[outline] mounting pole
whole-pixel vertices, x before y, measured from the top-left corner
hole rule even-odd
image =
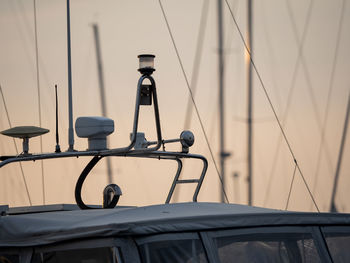
[[[248,175],[247,179],[248,183],[248,205],[253,205],[253,164],[252,166],[253,160],[253,155],[252,151],[253,147],[253,131],[252,127],[253,123],[252,124],[253,112],[253,96],[252,73],[251,57],[252,53],[252,0],[248,0],[247,5],[247,39],[246,41],[248,49],[250,53],[246,52],[247,60],[246,58],[247,68],[247,88],[248,92],[247,115],[248,115],[247,120],[247,152],[247,171]]]
[[[95,42],[96,52],[97,65],[100,94],[101,104],[102,116],[107,117],[107,112],[105,91],[103,73],[102,59],[101,52],[99,37],[99,33],[98,26],[97,24],[93,24],[93,29]],[[107,172],[107,178],[108,184],[112,184],[112,173],[111,162],[109,157],[106,158]],[[107,139],[107,147],[109,150],[109,142]]]
[[[222,0],[218,0],[217,4],[218,12],[218,60],[219,94],[219,115],[220,113],[219,121],[220,143],[220,171],[222,182],[222,188],[220,188],[221,198],[221,202],[224,202],[225,178],[225,159],[227,156],[224,149],[225,143],[225,138],[224,115],[224,65],[223,42],[223,15]]]
[[[335,198],[337,190],[338,183],[340,170],[341,166],[342,159],[343,155],[344,147],[346,141],[346,137],[349,120],[350,110],[350,94],[349,92],[347,107],[346,114],[343,131],[340,147],[339,153],[338,156],[338,160],[335,175],[333,188],[332,193],[331,201],[330,212],[338,212],[335,203]]]
[[[74,138],[73,117],[73,112],[72,91],[72,78],[71,57],[71,46],[70,25],[70,0],[67,0],[67,50],[68,78],[68,100],[69,120],[69,125],[68,136],[69,142],[68,140],[69,146],[68,151],[74,151]]]

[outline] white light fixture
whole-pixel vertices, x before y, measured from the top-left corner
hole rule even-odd
[[[138,71],[142,72],[140,73],[143,74],[150,75],[155,71],[154,66],[154,61],[155,55],[147,54],[143,54],[138,56],[139,60],[139,67]]]

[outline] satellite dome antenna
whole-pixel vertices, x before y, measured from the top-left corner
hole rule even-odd
[[[18,126],[3,131],[1,132],[0,133],[7,136],[15,138],[19,138],[23,139],[23,149],[22,154],[27,155],[29,155],[29,139],[33,137],[40,136],[49,132],[49,130],[47,129],[42,128],[34,126]]]

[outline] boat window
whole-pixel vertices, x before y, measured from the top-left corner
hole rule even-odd
[[[159,235],[148,238],[143,239],[138,241],[141,257],[143,263],[161,263],[165,262],[169,263],[176,262],[199,263],[203,263],[207,262],[205,252],[202,243],[197,234],[167,234],[165,235]]]
[[[325,239],[330,253],[334,263],[349,262],[350,262],[350,227],[326,227],[322,229],[324,233]]]
[[[35,253],[32,259],[32,263],[74,263],[115,263],[113,262],[119,263],[123,263],[123,257],[120,250],[117,248],[100,247],[102,248],[93,248],[77,249],[47,252]]]
[[[306,262],[310,263],[317,262],[321,262],[321,260],[316,247],[311,233],[270,233],[262,231],[260,233],[252,231],[247,231],[248,233],[238,233],[232,232],[231,236],[226,233],[223,235],[212,235],[212,241],[216,250],[221,263],[232,262],[291,262]]]
[[[18,255],[14,255],[2,253],[0,251],[0,263],[18,263],[19,261],[19,257]]]

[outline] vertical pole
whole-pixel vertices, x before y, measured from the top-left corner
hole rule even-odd
[[[247,45],[250,55],[247,51],[247,61],[246,59],[247,67],[247,72],[248,106],[247,112],[248,114],[247,122],[248,126],[247,143],[247,157],[248,163],[247,167],[248,177],[248,205],[253,205],[253,168],[252,164],[253,160],[252,152],[253,146],[253,131],[252,127],[253,123],[252,124],[253,112],[253,96],[252,73],[251,57],[252,53],[252,0],[248,0],[247,5]]]
[[[221,202],[224,202],[224,194],[225,184],[225,152],[224,147],[225,143],[224,138],[225,140],[224,119],[224,74],[223,39],[223,15],[222,0],[218,0],[217,4],[218,12],[218,57],[219,91],[219,110],[220,118],[219,116],[220,148],[220,172],[222,180],[222,184],[221,195]]]
[[[99,32],[97,24],[93,24],[93,29],[95,42],[96,52],[97,65],[100,94],[101,104],[102,116],[106,117],[107,115],[107,111],[105,95],[105,91],[103,73],[102,60],[100,44],[99,36]],[[106,161],[107,167],[107,178],[108,184],[112,183],[112,173],[111,162],[109,157],[107,157],[107,163]],[[107,139],[107,148],[109,148],[109,143]]]
[[[69,114],[69,121],[68,140],[69,146],[68,151],[74,151],[74,140],[73,119],[73,112],[72,91],[72,79],[71,58],[71,46],[70,25],[70,0],[67,0],[67,50],[68,78],[68,104],[69,110],[68,108]]]
[[[346,137],[349,120],[350,110],[350,94],[349,92],[347,107],[346,115],[344,125],[343,131],[340,148],[338,156],[338,160],[335,174],[334,183],[332,193],[331,201],[330,212],[338,212],[335,203],[335,198],[337,190],[338,182],[339,178],[339,174],[341,166],[342,159],[343,155],[344,147],[346,141]]]

